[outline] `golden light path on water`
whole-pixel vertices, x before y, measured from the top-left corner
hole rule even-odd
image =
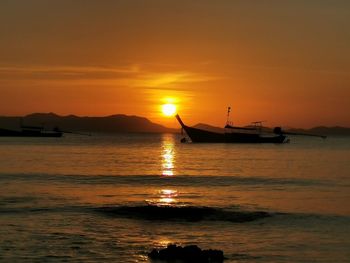
[[[162,143],[162,175],[165,176],[173,176],[174,174],[175,153],[174,140],[174,138],[170,136],[164,135]]]
[[[175,174],[176,154],[175,145],[175,141],[174,136],[163,135],[161,148],[162,172],[162,177],[173,177]],[[178,205],[178,191],[175,189],[165,188],[159,190],[157,194],[158,198],[152,203],[159,206],[173,206]],[[170,244],[175,242],[166,236],[161,236],[153,242],[156,247],[163,248]]]
[[[162,176],[167,177],[169,177],[174,176],[175,164],[175,147],[174,136],[165,135],[163,136],[162,145],[162,151],[161,155],[162,159]],[[158,193],[159,199],[157,200],[157,204],[160,205],[171,205],[177,202],[177,198],[178,194],[177,190],[171,189],[161,189]]]
[[[175,140],[174,135],[164,134],[162,138],[162,142],[160,146],[160,174],[164,179],[173,177],[175,174],[175,156],[176,158],[175,151]],[[154,198],[145,200],[148,204],[160,206],[169,206],[174,205],[178,203],[177,196],[178,198],[178,191],[169,187],[165,187],[160,189],[155,189]]]
[[[169,189],[163,189],[159,191],[160,198],[159,200],[159,204],[166,205],[168,205],[173,204],[177,202],[176,198],[178,195],[177,190]]]

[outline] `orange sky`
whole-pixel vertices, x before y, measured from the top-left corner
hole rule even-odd
[[[227,105],[232,107],[232,119],[237,125],[246,124],[256,120],[268,120],[267,126],[280,125],[305,128],[320,125],[335,125],[350,126],[350,1],[297,1],[262,1],[204,0],[198,1],[182,0],[66,1],[34,1],[5,0],[0,2],[0,90],[1,94],[0,115],[22,115],[34,112],[54,112],[61,115],[71,114],[99,116],[120,113],[144,116],[156,122],[173,127],[177,126],[176,120],[164,118],[160,113],[160,105],[172,97],[178,105],[179,113],[187,124],[203,122],[221,126],[225,123]]]

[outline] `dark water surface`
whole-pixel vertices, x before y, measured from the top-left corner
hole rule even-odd
[[[313,138],[292,138],[291,144],[277,145],[194,144],[181,144],[177,135],[132,134],[124,135],[67,136],[63,138],[0,138],[0,262],[148,262],[147,253],[154,247],[165,247],[169,242],[183,245],[196,244],[205,249],[211,248],[224,250],[229,262],[350,262],[350,139],[341,137],[324,140]]]

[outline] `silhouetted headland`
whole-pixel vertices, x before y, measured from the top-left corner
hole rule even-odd
[[[3,128],[14,129],[19,127],[20,120],[27,125],[32,125],[45,126],[46,129],[52,129],[55,127],[59,127],[59,129],[64,131],[85,132],[122,133],[126,132],[143,133],[173,133],[179,130],[169,128],[152,122],[146,118],[137,116],[131,116],[120,114],[113,115],[102,117],[89,117],[87,116],[81,117],[73,115],[62,116],[52,113],[34,113],[23,117],[0,117],[0,127]]]
[[[179,132],[179,130],[166,127],[156,123],[154,123],[144,117],[136,116],[130,116],[122,114],[118,114],[102,117],[77,116],[73,115],[61,116],[54,113],[35,113],[24,116],[0,116],[0,128],[7,129],[16,129],[19,127],[21,118],[24,125],[45,126],[46,129],[51,130],[55,127],[58,127],[62,130],[77,132],[94,132],[117,133],[131,132],[140,133],[174,133]],[[329,136],[350,136],[350,128],[338,126],[330,127],[320,126],[309,129],[286,129],[286,131],[291,132],[318,134],[323,134]],[[226,129],[203,123],[199,123],[191,127],[220,133],[224,133]],[[268,127],[262,127],[268,131],[272,129]]]

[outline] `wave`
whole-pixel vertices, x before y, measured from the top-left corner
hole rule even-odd
[[[78,175],[72,174],[68,175],[56,174],[34,174],[0,174],[0,181],[9,181],[13,180],[28,181],[35,181],[55,183],[63,183],[103,185],[108,184],[129,185],[145,185],[143,184],[159,186],[171,184],[175,186],[200,185],[221,186],[244,185],[258,185],[309,186],[315,185],[320,186],[324,185],[331,186],[348,186],[346,185],[339,185],[333,181],[309,179],[289,178],[285,178],[281,177],[277,178],[267,177],[241,176],[231,176],[209,175],[204,176],[194,175],[178,175],[169,177],[158,175]]]
[[[179,206],[142,204],[137,204],[135,205],[120,205],[96,207],[90,206],[56,206],[44,207],[0,207],[0,214],[31,214],[54,213],[91,213],[91,212],[114,217],[147,220],[176,221],[186,221],[190,222],[207,221],[223,221],[239,223],[248,222],[273,216],[273,214],[265,211],[244,211],[234,210],[212,207],[207,207],[184,205]]]
[[[128,218],[150,220],[179,221],[187,221],[191,222],[204,221],[225,221],[239,223],[248,222],[272,216],[272,213],[261,211],[232,211],[219,208],[209,207],[185,206],[168,206],[146,205],[139,205],[137,206],[108,206],[96,208],[95,211],[111,216]]]
[[[328,224],[332,221],[334,225],[344,225],[348,226],[350,222],[350,215],[334,214],[301,213],[252,210],[236,207],[232,208],[228,207],[221,208],[217,207],[182,205],[162,205],[133,203],[125,205],[126,204],[104,206],[82,205],[43,206],[26,206],[18,207],[4,206],[0,205],[0,217],[10,214],[25,215],[37,215],[41,216],[48,213],[55,213],[64,214],[68,213],[97,214],[114,218],[123,218],[141,220],[152,220],[168,222],[188,222],[211,221],[238,223],[252,222],[258,220],[268,219],[270,224],[286,225],[297,224],[302,221],[305,225],[305,220],[314,226],[320,224]]]

